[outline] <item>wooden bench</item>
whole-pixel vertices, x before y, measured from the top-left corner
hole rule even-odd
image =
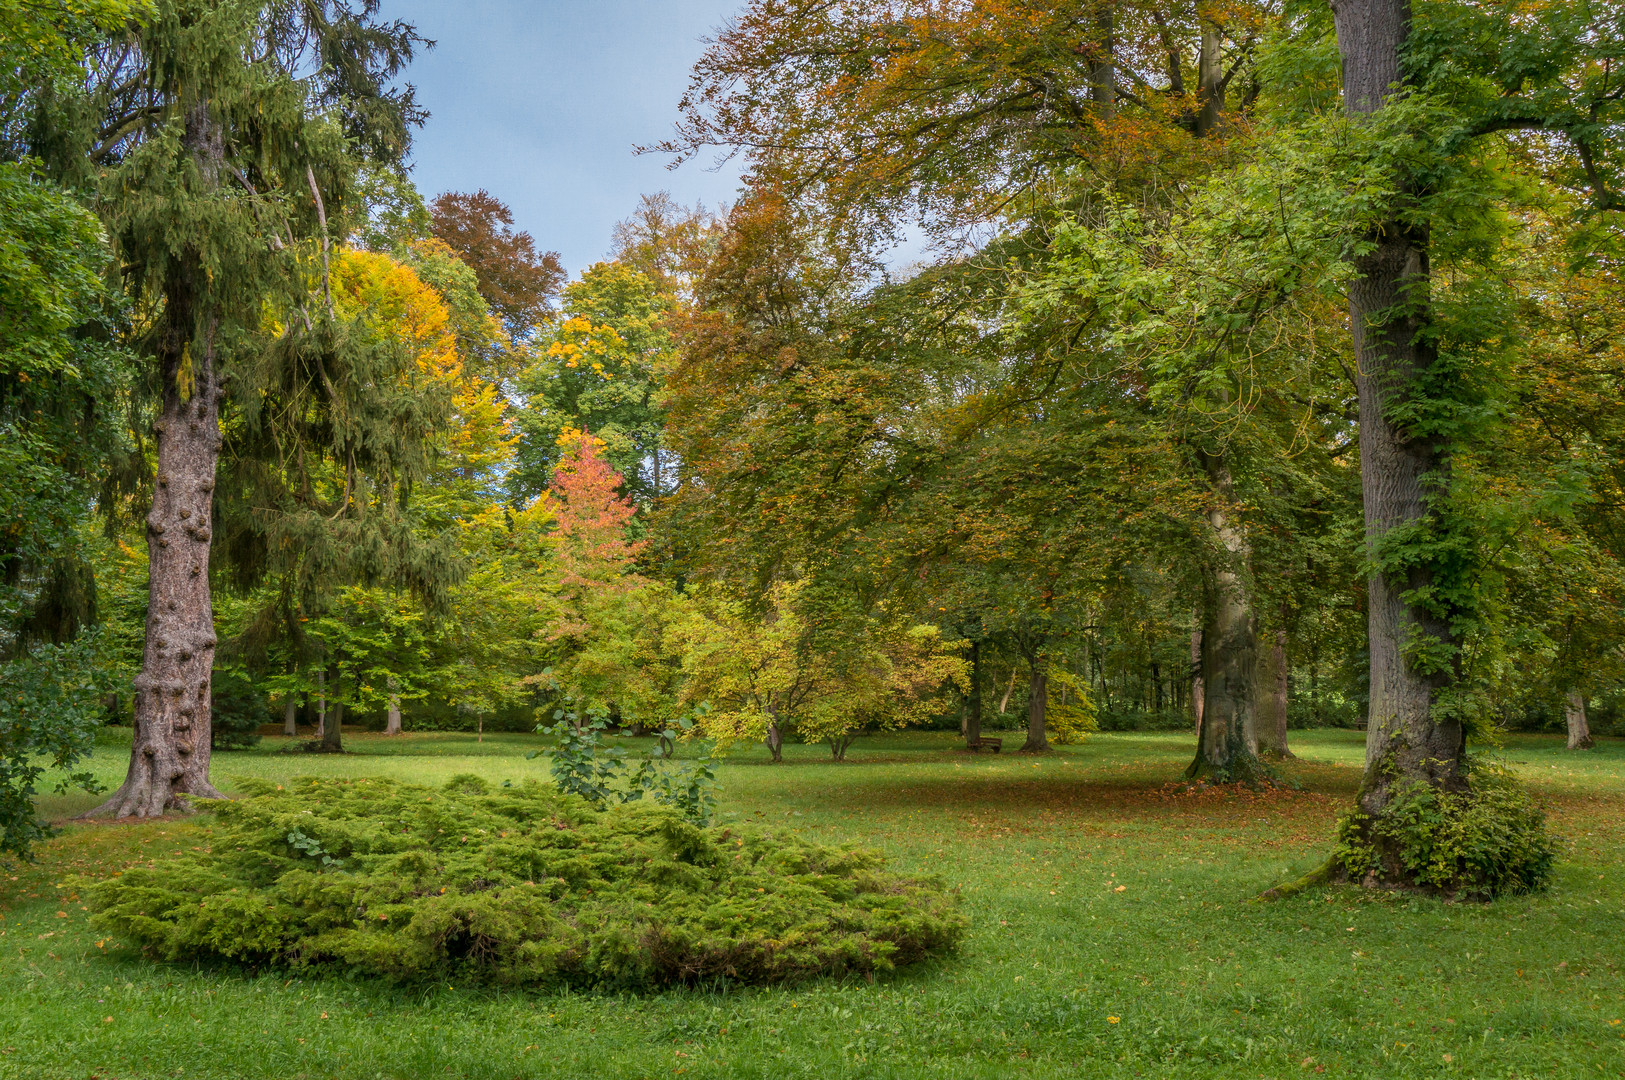
[[[982,737],[967,742],[967,749],[973,752],[980,752],[984,750],[989,750],[994,753],[1001,753],[1002,739]]]

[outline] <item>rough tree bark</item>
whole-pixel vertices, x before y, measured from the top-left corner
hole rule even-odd
[[[1258,713],[1256,723],[1257,750],[1261,757],[1269,759],[1293,758],[1288,742],[1289,670],[1286,655],[1286,630],[1276,630],[1270,637],[1269,646],[1262,651],[1256,700]]]
[[[1565,717],[1568,736],[1566,749],[1573,750],[1594,748],[1595,742],[1590,732],[1584,695],[1579,689],[1569,689],[1565,699]]]
[[[1197,754],[1185,775],[1192,779],[1209,779],[1219,783],[1256,782],[1265,772],[1256,756],[1255,709],[1257,638],[1253,608],[1242,569],[1248,565],[1250,550],[1244,530],[1231,514],[1231,478],[1224,458],[1209,458],[1205,464],[1214,493],[1208,513],[1208,524],[1221,554],[1208,569],[1206,616],[1201,635],[1201,662],[1203,699]]]
[[[962,734],[969,746],[981,738],[982,712],[982,703],[980,641],[972,641],[970,646],[971,688],[966,697],[963,730]]]
[[[153,817],[171,810],[190,810],[187,797],[224,798],[209,782],[212,727],[210,685],[216,644],[209,574],[213,495],[221,440],[217,413],[223,384],[216,366],[217,313],[210,309],[208,272],[197,250],[179,253],[165,279],[162,324],[156,347],[161,380],[162,406],[154,428],[157,438],[157,474],[146,531],[149,553],[149,595],[142,669],[134,681],[134,736],[126,780],[110,799],[84,816]],[[224,158],[223,137],[205,102],[186,113],[182,146],[195,164],[199,184],[216,187]]]
[[[1051,748],[1047,741],[1045,726],[1048,693],[1047,686],[1047,672],[1045,662],[1041,659],[1032,663],[1029,687],[1028,717],[1028,730],[1025,742],[1021,748],[1022,752],[1048,752]]]
[[[1350,320],[1357,364],[1362,482],[1367,541],[1374,544],[1392,529],[1413,524],[1429,515],[1424,477],[1447,481],[1451,463],[1443,448],[1432,439],[1414,437],[1389,421],[1390,405],[1401,399],[1418,374],[1434,365],[1435,354],[1428,328],[1429,239],[1425,227],[1396,216],[1370,233],[1371,251],[1355,260],[1359,278],[1349,286]],[[1403,600],[1406,591],[1427,589],[1432,580],[1426,567],[1417,567],[1404,580],[1390,581],[1379,572],[1369,581],[1370,700],[1365,774],[1358,805],[1370,817],[1382,816],[1398,787],[1418,782],[1452,788],[1466,787],[1461,766],[1466,738],[1459,720],[1434,715],[1434,696],[1451,681],[1451,671],[1420,672],[1405,658],[1405,643],[1426,634],[1447,645],[1454,644],[1449,626]],[[1381,109],[1401,84],[1400,53],[1412,23],[1408,0],[1336,0],[1332,9],[1342,62],[1346,111],[1357,120]]]

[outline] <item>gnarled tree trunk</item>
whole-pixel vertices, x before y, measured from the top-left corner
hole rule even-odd
[[[1577,689],[1569,689],[1565,699],[1565,717],[1568,735],[1567,742],[1567,750],[1592,749],[1596,745],[1589,729],[1585,698],[1582,692]]]
[[[216,366],[217,313],[209,308],[208,271],[196,250],[177,255],[164,283],[164,306],[157,349],[163,405],[154,427],[157,437],[157,476],[146,531],[149,553],[149,593],[143,663],[134,685],[134,736],[126,780],[110,799],[84,816],[147,817],[190,808],[186,797],[224,798],[209,782],[212,727],[210,686],[216,643],[209,574],[213,497],[221,439],[217,416],[222,384]],[[182,144],[204,186],[217,185],[224,152],[221,132],[204,103],[187,112]]]
[[[1256,696],[1257,717],[1256,722],[1257,749],[1260,756],[1270,760],[1294,757],[1288,745],[1289,671],[1286,654],[1286,630],[1276,630],[1270,637],[1269,645],[1262,652]]]
[[[1370,232],[1371,250],[1356,260],[1359,277],[1349,285],[1350,319],[1357,364],[1362,485],[1368,543],[1375,544],[1393,529],[1409,527],[1429,516],[1428,489],[1448,482],[1451,461],[1436,440],[1407,432],[1392,421],[1393,408],[1437,358],[1427,327],[1430,321],[1428,236],[1424,228],[1395,216]],[[1397,581],[1375,573],[1369,583],[1370,695],[1365,776],[1359,798],[1360,809],[1373,818],[1383,815],[1398,788],[1415,782],[1461,789],[1467,784],[1461,768],[1466,738],[1459,720],[1433,714],[1434,696],[1452,681],[1453,671],[1420,672],[1405,656],[1407,643],[1428,637],[1447,647],[1455,643],[1448,624],[1407,603],[1404,596],[1432,585],[1428,569],[1419,566]],[[1401,81],[1400,53],[1411,26],[1408,0],[1335,0],[1334,21],[1343,65],[1345,108],[1355,119],[1380,110]]]

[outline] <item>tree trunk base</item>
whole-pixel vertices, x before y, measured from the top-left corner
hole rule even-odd
[[[1017,753],[1040,754],[1046,754],[1054,752],[1053,748],[1047,741],[1043,741],[1035,743],[1030,739],[1018,749]]]
[[[151,776],[141,777],[131,776],[106,802],[80,815],[77,820],[108,819],[146,819],[157,818],[173,813],[188,814],[197,812],[190,799],[223,800],[229,798],[207,783],[198,784],[200,790],[180,792],[159,784]]]
[[[1246,755],[1237,758],[1225,766],[1220,766],[1199,754],[1185,772],[1183,777],[1190,781],[1202,781],[1215,785],[1242,784],[1255,790],[1274,785],[1277,779],[1276,773],[1258,757]]]
[[[1289,749],[1273,749],[1262,751],[1259,756],[1261,761],[1270,762],[1274,762],[1290,760],[1296,760],[1297,756]]]

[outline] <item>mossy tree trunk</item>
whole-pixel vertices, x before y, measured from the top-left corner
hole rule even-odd
[[[1567,731],[1567,750],[1589,749],[1594,747],[1595,743],[1590,731],[1584,694],[1579,689],[1570,689],[1565,698],[1565,716]]]
[[[1255,724],[1258,752],[1262,758],[1279,759],[1294,757],[1288,744],[1289,669],[1286,652],[1287,633],[1283,628],[1269,635],[1268,645],[1262,651],[1259,667],[1259,684],[1256,694],[1257,719]]]
[[[1203,699],[1196,757],[1186,771],[1187,778],[1226,782],[1255,782],[1265,773],[1257,757],[1255,695],[1256,691],[1257,637],[1254,609],[1244,573],[1251,555],[1245,533],[1232,511],[1231,480],[1227,461],[1216,455],[1205,462],[1213,495],[1207,517],[1215,551],[1207,569],[1205,621],[1201,634],[1201,675]]]
[[[1375,550],[1393,530],[1416,530],[1430,519],[1429,491],[1447,490],[1452,476],[1448,452],[1436,437],[1409,431],[1394,418],[1436,364],[1429,289],[1429,237],[1426,226],[1401,216],[1396,208],[1391,218],[1374,226],[1367,237],[1368,250],[1354,261],[1358,276],[1348,288],[1358,387],[1362,485],[1367,541]],[[1416,664],[1416,647],[1424,643],[1435,656],[1448,654],[1457,643],[1447,622],[1405,599],[1433,594],[1435,581],[1424,559],[1392,578],[1379,571],[1369,581],[1370,698],[1365,775],[1359,797],[1360,810],[1371,819],[1383,817],[1399,790],[1417,784],[1464,790],[1465,731],[1459,719],[1434,704],[1455,677],[1452,664]],[[1383,109],[1393,95],[1404,93],[1401,57],[1412,23],[1408,0],[1335,0],[1334,23],[1343,68],[1345,109],[1357,122]],[[1372,833],[1385,876],[1402,878],[1405,871]]]
[[[1047,664],[1041,656],[1032,661],[1029,684],[1028,719],[1027,737],[1020,751],[1039,753],[1048,752],[1051,748],[1047,741],[1046,728],[1046,715],[1048,695]]]
[[[111,798],[85,816],[148,817],[190,808],[186,797],[223,798],[209,781],[211,745],[211,680],[216,644],[209,569],[217,463],[222,444],[218,416],[222,386],[215,360],[219,316],[210,303],[209,271],[200,252],[186,249],[174,259],[164,279],[164,304],[156,349],[162,397],[157,423],[157,468],[152,505],[146,523],[149,563],[149,593],[142,667],[134,682],[134,736],[126,779]],[[181,147],[198,186],[206,190],[218,187],[224,159],[223,134],[204,101],[186,111]]]

